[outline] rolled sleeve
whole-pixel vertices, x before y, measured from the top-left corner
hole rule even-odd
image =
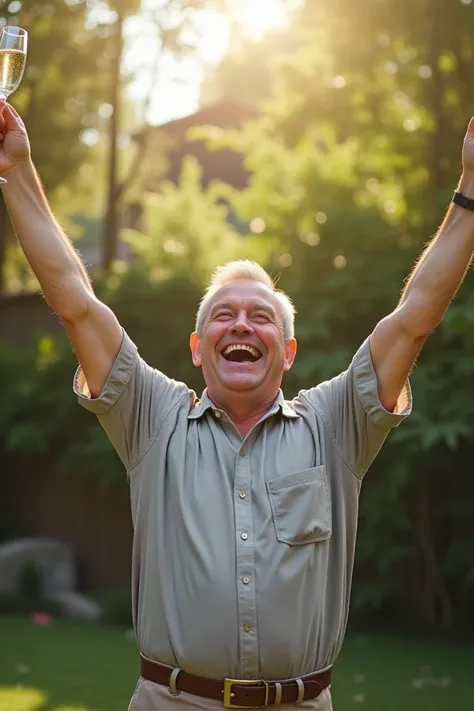
[[[377,378],[372,359],[370,348],[370,337],[360,347],[347,370],[334,378],[302,394],[320,415],[326,426],[338,450],[341,457],[356,476],[362,478],[382,446],[390,430],[397,426],[412,412],[412,397],[410,385],[407,380],[393,413],[385,409],[379,399]]]
[[[102,414],[114,406],[126,388],[128,384],[138,360],[138,349],[124,331],[120,349],[101,393],[98,398],[91,398],[88,386],[82,369],[79,364],[75,374],[73,386],[74,391],[78,399],[79,404],[88,410],[98,415]]]
[[[171,379],[158,370],[151,367],[140,356],[136,346],[124,331],[121,347],[101,393],[97,398],[91,398],[85,377],[81,367],[77,369],[74,379],[73,387],[80,405],[95,414],[128,471],[132,470],[147,452],[166,418],[176,404],[187,396],[191,401],[190,392],[184,384]]]
[[[370,347],[370,337],[362,345],[355,355],[352,365],[355,373],[355,385],[357,394],[361,404],[370,419],[379,427],[387,431],[399,425],[412,412],[412,394],[410,384],[407,380],[398,399],[397,404],[393,412],[386,410],[379,400],[377,378],[372,359]]]

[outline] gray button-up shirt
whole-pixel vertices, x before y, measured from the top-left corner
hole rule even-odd
[[[281,392],[270,410],[243,440],[225,412],[216,408],[205,392],[199,401],[194,392],[147,365],[125,333],[121,348],[101,396],[89,400],[81,369],[76,374],[75,389],[81,404],[96,414],[127,469],[130,484],[134,537],[132,572],[133,613],[139,648],[146,656],[197,675],[220,679],[225,677],[279,679],[308,674],[331,665],[341,649],[348,613],[361,480],[388,434],[411,410],[411,393],[407,382],[395,414],[387,412],[379,401],[368,339],[360,348],[347,371],[286,401]]]

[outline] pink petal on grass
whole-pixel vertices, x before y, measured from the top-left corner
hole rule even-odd
[[[37,611],[31,613],[30,618],[34,623],[39,625],[46,626],[52,624],[53,618],[50,613]]]

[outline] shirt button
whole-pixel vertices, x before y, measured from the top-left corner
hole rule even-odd
[[[214,413],[216,418],[219,418],[217,419],[221,418],[221,413],[219,411],[215,411]]]
[[[242,449],[241,449],[239,453],[241,457],[247,456],[246,455],[246,451]]]
[[[242,533],[241,535],[241,539],[245,541],[248,539],[248,535],[246,533]]]
[[[251,631],[251,629],[252,629],[250,625],[246,624],[244,627],[244,629],[247,633]]]
[[[246,493],[242,490],[240,491],[239,492],[239,496],[241,499],[245,499],[246,497]]]
[[[250,579],[246,576],[242,578],[242,582],[246,585],[250,582]]]

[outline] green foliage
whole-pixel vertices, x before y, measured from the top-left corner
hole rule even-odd
[[[201,191],[202,170],[193,157],[184,160],[179,188],[170,182],[161,182],[159,193],[147,193],[143,200],[143,227],[141,232],[123,230],[122,236],[142,265],[146,265],[147,275],[151,281],[162,281],[171,277],[186,276],[199,286],[203,285],[213,264],[222,263],[252,250],[252,244],[243,244],[240,236],[227,220],[228,210],[221,187],[212,184],[206,192]],[[110,284],[118,283],[115,278]]]
[[[32,561],[24,563],[20,572],[18,586],[19,590],[19,594],[29,598],[40,598],[43,594],[43,585],[41,569]]]
[[[48,613],[56,617],[60,615],[60,609],[58,605],[52,601],[42,598],[35,598],[23,596],[16,592],[12,593],[0,593],[0,614],[11,615],[28,615],[35,612],[41,612]]]
[[[102,597],[101,602],[103,610],[102,622],[106,624],[117,625],[123,626],[131,629],[133,625],[132,614],[132,603],[130,586],[110,591]]]
[[[97,109],[107,99],[106,88],[111,59],[109,39],[114,20],[113,14],[102,12],[99,20],[90,14],[90,5],[84,0],[69,3],[65,0],[51,0],[47,6],[37,0],[22,0],[20,9],[13,18],[10,13],[10,3],[3,0],[0,4],[0,11],[8,23],[18,24],[29,31],[29,45],[25,75],[19,88],[12,97],[12,101],[22,115],[30,135],[35,163],[44,182],[49,190],[61,185],[68,178],[77,174],[78,165],[90,154],[91,148],[79,138],[84,130],[98,127],[100,121]]]
[[[0,614],[29,614],[33,612],[49,612],[50,614],[59,615],[61,610],[57,604],[44,598],[43,591],[43,583],[41,570],[32,560],[23,565],[19,575],[18,586],[17,591],[0,593]]]

